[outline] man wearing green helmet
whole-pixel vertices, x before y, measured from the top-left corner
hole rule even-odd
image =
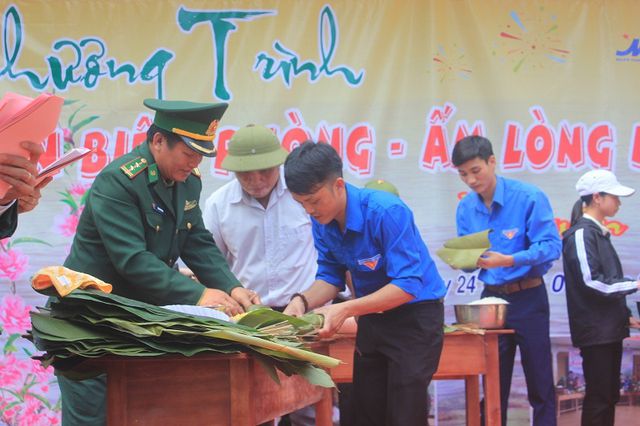
[[[185,304],[209,306],[222,304],[231,315],[243,312],[243,308],[260,301],[255,293],[243,287],[230,270],[203,224],[199,201],[202,185],[197,167],[204,156],[211,157],[217,154],[213,143],[218,122],[229,105],[146,99],[143,104],[156,112],[153,124],[147,132],[147,141],[123,156],[113,161],[98,174],[90,190],[69,255],[64,264],[68,268],[92,275],[113,285],[113,293],[156,305]],[[105,423],[105,377],[76,381],[59,376],[62,399],[62,425],[99,425]],[[198,281],[190,279],[173,267],[178,257],[198,276]]]
[[[275,134],[265,126],[249,125],[238,130],[229,141],[227,154],[222,163],[222,168],[235,173],[235,179],[215,191],[206,201],[203,213],[204,222],[233,272],[246,287],[257,292],[263,303],[281,311],[294,296],[307,289],[315,278],[317,258],[312,236],[310,219],[300,204],[294,201],[284,182],[280,168],[287,155]],[[309,424],[310,409],[290,414],[290,419],[293,425]]]

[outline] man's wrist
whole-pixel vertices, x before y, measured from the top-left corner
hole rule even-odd
[[[291,303],[296,298],[302,301],[304,308],[304,313],[306,313],[307,312],[309,308],[309,304],[307,298],[301,293],[297,293],[293,294],[290,300]]]

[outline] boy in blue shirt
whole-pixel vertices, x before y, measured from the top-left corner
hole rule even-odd
[[[561,243],[550,204],[545,194],[534,186],[518,181],[497,176],[495,172],[496,160],[489,140],[480,136],[469,136],[462,139],[455,145],[452,155],[452,161],[464,183],[474,192],[464,197],[458,205],[456,219],[459,236],[490,229],[491,249],[480,258],[477,265],[481,270],[478,277],[484,284],[483,297],[501,297],[509,302],[505,327],[515,330],[515,334],[502,336],[499,341],[501,405],[502,424],[506,425],[507,411],[516,347],[520,347],[521,359],[527,385],[529,401],[533,409],[533,426],[552,426],[556,424],[555,398],[549,330],[549,303],[543,277],[561,253]]]
[[[318,254],[318,269],[314,283],[304,293],[294,295],[284,313],[299,315],[310,309],[325,316],[324,324],[320,332],[321,338],[334,334],[349,316],[359,317],[354,358],[354,399],[358,425],[427,425],[427,388],[437,368],[442,347],[444,310],[442,302],[446,289],[415,224],[411,210],[396,196],[382,191],[360,189],[345,182],[342,176],[342,160],[329,144],[306,142],[291,152],[285,163],[285,181],[295,200],[300,202],[312,219],[314,240]],[[351,273],[356,299],[333,305],[323,306],[344,289],[346,270]]]

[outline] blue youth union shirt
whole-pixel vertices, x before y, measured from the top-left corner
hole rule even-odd
[[[461,200],[457,208],[456,219],[458,234],[460,236],[485,230],[492,229],[489,235],[491,246],[490,250],[514,256],[514,266],[488,269],[482,269],[479,274],[479,279],[489,285],[499,285],[526,277],[542,277],[551,268],[553,261],[559,258],[561,251],[561,240],[555,224],[552,208],[545,194],[535,186],[515,180],[498,176],[494,199],[490,209],[485,206],[482,199],[477,193],[471,192]]]
[[[396,196],[382,191],[363,189],[347,184],[346,226],[343,234],[335,221],[323,226],[312,219],[314,240],[318,253],[318,269],[316,277],[344,290],[345,273],[348,269],[351,274],[356,296],[360,297],[373,293],[387,284],[392,283],[415,297],[410,303],[426,300],[438,299],[444,297],[446,289],[444,284],[414,222],[411,210]]]

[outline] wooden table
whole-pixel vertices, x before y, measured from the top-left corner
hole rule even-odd
[[[484,335],[479,335],[457,332],[445,334],[443,348],[438,368],[433,379],[438,380],[465,379],[467,425],[474,426],[480,426],[479,391],[479,375],[483,376],[486,424],[500,426],[501,422],[500,409],[500,390],[498,344],[498,337],[502,334],[512,334],[514,330],[487,330]],[[329,355],[342,360],[344,364],[331,369],[331,376],[336,383],[348,383],[352,381],[355,335],[337,335],[335,340],[331,341],[329,345]]]
[[[191,357],[176,356],[156,357],[109,357],[88,361],[89,366],[107,372],[107,425],[213,425],[254,426],[312,404],[316,405],[316,425],[332,426],[332,390],[311,385],[303,378],[296,375],[288,377],[278,372],[281,384],[277,384],[253,356],[242,353],[229,355],[202,354]]]

